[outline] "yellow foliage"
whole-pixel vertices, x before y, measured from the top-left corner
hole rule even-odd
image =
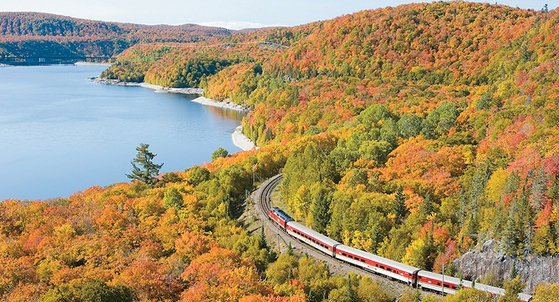
[[[486,197],[489,202],[497,203],[502,195],[502,190],[505,184],[506,180],[510,173],[505,170],[499,167],[491,176],[487,183],[486,187],[485,192]]]
[[[532,302],[559,302],[559,284],[555,283],[543,283],[536,286],[536,287],[534,296]]]

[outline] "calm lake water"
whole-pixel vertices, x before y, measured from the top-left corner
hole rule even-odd
[[[231,135],[240,122],[243,114],[230,110],[205,106],[191,101],[195,96],[155,93],[147,88],[114,86],[92,83],[86,78],[98,76],[107,66],[82,66],[64,65],[59,66],[25,67],[0,67],[0,200],[9,198],[26,199],[45,199],[59,197],[67,197],[74,192],[96,185],[106,186],[113,183],[129,181],[125,174],[131,171],[130,161],[138,152],[134,149],[141,143],[150,144],[150,150],[157,154],[154,163],[165,163],[160,172],[179,171],[197,164],[211,161],[211,153],[221,146],[231,153],[241,150],[231,142]]]

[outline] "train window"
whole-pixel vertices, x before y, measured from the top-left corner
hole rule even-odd
[[[361,262],[365,262],[365,260],[364,259],[360,259]]]
[[[385,269],[385,268],[382,264],[380,267],[381,269]]]
[[[391,268],[387,268],[388,271],[391,272],[392,272],[392,269]]]

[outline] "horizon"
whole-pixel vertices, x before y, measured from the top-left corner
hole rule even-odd
[[[328,20],[344,15],[366,10],[372,10],[389,6],[394,7],[401,5],[413,3],[428,3],[432,1],[381,0],[371,3],[365,0],[348,1],[341,3],[334,0],[311,0],[300,2],[293,0],[287,0],[280,2],[263,3],[258,0],[238,0],[234,1],[220,0],[210,0],[203,3],[189,1],[161,0],[156,7],[145,0],[124,0],[118,1],[100,0],[93,3],[83,0],[55,0],[47,2],[36,0],[21,0],[3,5],[4,12],[33,12],[60,15],[75,18],[107,22],[140,24],[145,25],[174,25],[195,24],[204,26],[225,28],[232,30],[251,29],[269,27],[291,27],[314,22]],[[556,9],[559,5],[558,1],[538,0],[527,3],[521,0],[502,0],[494,3],[523,9],[540,10],[547,4],[549,10]],[[490,3],[486,1],[468,1],[471,2]],[[215,7],[221,7],[216,11]]]

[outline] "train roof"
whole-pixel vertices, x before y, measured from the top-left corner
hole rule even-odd
[[[337,246],[337,250],[348,252],[354,255],[387,265],[391,267],[399,269],[407,272],[412,273],[419,270],[419,268],[414,267],[386,258],[366,252],[355,248],[344,245]]]
[[[480,283],[476,283],[475,285],[475,289],[500,295],[505,295],[505,290],[501,288]]]
[[[271,210],[273,212],[277,215],[282,219],[287,222],[292,221],[294,221],[294,219],[286,213],[280,208],[276,207],[272,207]]]
[[[468,280],[464,280],[464,279],[461,280],[458,278],[446,275],[444,275],[444,278],[445,282],[451,283],[459,285],[461,284],[464,287],[472,288],[472,282]],[[418,276],[423,276],[438,280],[442,280],[443,275],[441,274],[428,271],[421,270],[418,274]],[[478,284],[476,284],[476,288],[478,288]]]
[[[334,246],[342,244],[330,238],[311,229],[305,226],[294,221],[288,223],[288,225],[324,243],[330,246]]]

